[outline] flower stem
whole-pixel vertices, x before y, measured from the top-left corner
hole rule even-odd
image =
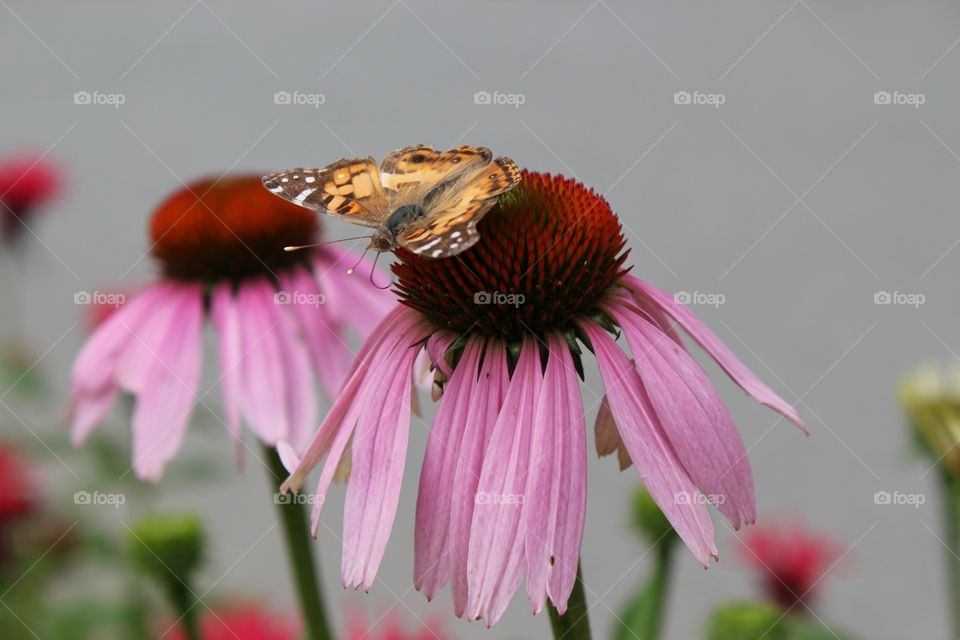
[[[591,640],[591,635],[588,616],[588,610],[582,576],[581,568],[578,564],[577,576],[573,590],[568,601],[568,607],[564,614],[560,615],[551,603],[547,604],[554,640]]]
[[[669,584],[673,544],[658,545],[655,570],[646,589],[645,596],[645,614],[642,625],[637,631],[639,640],[657,640],[660,636]]]
[[[309,531],[309,521],[303,504],[293,501],[276,503],[284,533],[289,562],[294,575],[302,615],[307,631],[307,640],[332,640],[333,636],[330,631],[313,551],[314,542]],[[271,482],[275,481],[277,485],[288,474],[274,448],[265,447],[271,474]]]
[[[960,637],[960,478],[953,477],[951,473],[943,473],[945,520],[944,524],[946,532],[947,559],[950,587],[950,605],[953,629],[953,637]]]
[[[189,585],[182,582],[183,578],[177,580],[171,580],[169,590],[174,607],[180,615],[180,624],[188,640],[201,640],[201,636],[199,626],[197,602],[193,592]]]

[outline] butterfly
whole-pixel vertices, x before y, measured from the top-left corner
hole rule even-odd
[[[343,159],[320,169],[298,168],[267,175],[261,180],[267,190],[288,201],[374,230],[369,247],[380,253],[402,247],[425,257],[442,258],[458,255],[480,240],[476,225],[496,202],[497,196],[510,190],[520,182],[520,171],[512,160],[503,156],[494,158],[489,148],[462,145],[441,153],[428,146],[418,145],[401,148],[388,154],[378,166],[372,157]]]

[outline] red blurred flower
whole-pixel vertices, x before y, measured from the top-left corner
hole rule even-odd
[[[24,460],[17,450],[8,445],[0,444],[0,503],[0,529],[13,522],[20,519],[31,513],[36,505],[34,497],[34,488]]]
[[[61,191],[63,180],[61,170],[41,156],[30,154],[18,154],[0,158],[0,238],[13,241],[20,234],[28,217],[37,211],[39,206],[48,202]]]
[[[781,524],[755,528],[746,533],[742,538],[741,556],[757,571],[763,590],[768,597],[786,608],[792,608],[801,603],[809,605],[816,595],[822,580],[844,552],[835,541],[824,535],[806,531],[800,524]]]
[[[349,624],[346,636],[347,640],[453,640],[450,636],[445,635],[439,628],[439,623],[422,622],[417,628],[410,631],[405,630],[404,625],[398,620],[394,618],[389,618],[377,628],[372,628],[360,617],[355,617]]]
[[[272,614],[259,605],[254,604],[245,606],[235,605],[213,612],[207,611],[201,621],[201,637],[205,640],[296,640],[299,636],[299,624],[286,616]],[[187,640],[187,636],[178,624],[175,629],[163,636],[164,640]],[[159,632],[166,632],[169,624]]]

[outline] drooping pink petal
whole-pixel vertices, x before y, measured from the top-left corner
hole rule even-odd
[[[451,492],[451,507],[448,551],[451,569],[451,587],[455,612],[458,617],[463,617],[468,603],[468,555],[472,520],[486,447],[504,401],[504,397],[509,384],[509,373],[506,348],[502,341],[490,340],[485,349],[483,363],[467,415]]]
[[[91,431],[102,422],[112,407],[119,393],[119,389],[114,386],[107,385],[102,390],[77,393],[71,401],[70,414],[72,422],[71,429],[71,441],[74,446],[81,446],[85,441]]]
[[[628,305],[610,304],[606,309],[620,326],[627,338],[645,389],[659,420],[679,459],[701,491],[728,519],[735,528],[756,521],[756,512],[752,473],[746,451],[732,418],[718,394],[699,366],[689,354]]]
[[[157,306],[167,304],[170,300],[171,285],[159,284],[150,287],[121,307],[99,326],[80,351],[73,365],[71,377],[71,392],[77,394],[86,391],[99,391],[108,386],[115,386],[116,369],[119,361],[128,345],[135,339],[135,332],[155,310]]]
[[[176,453],[180,446],[195,403],[202,362],[201,333],[203,322],[203,294],[200,285],[184,285],[179,291],[175,319],[160,343],[152,346],[156,349],[151,365],[147,369],[137,397],[132,419],[134,469],[141,479],[159,481],[165,465]]]
[[[268,307],[273,315],[274,332],[279,350],[283,372],[284,394],[282,400],[286,402],[286,411],[289,421],[289,430],[285,437],[299,452],[305,448],[315,427],[317,418],[317,402],[313,372],[307,348],[297,332],[295,323],[289,310],[290,306],[296,307],[301,305],[296,304],[290,305],[272,304]]]
[[[326,304],[333,322],[354,328],[360,337],[368,336],[385,316],[397,306],[396,298],[390,291],[378,288],[390,282],[390,275],[379,268],[374,271],[372,277],[376,285],[371,282],[372,263],[365,258],[352,274],[347,271],[356,264],[360,256],[344,248],[328,245],[319,252],[316,262],[316,274],[321,290],[326,298]]]
[[[374,582],[393,524],[399,499],[405,461],[410,421],[410,390],[412,386],[412,367],[420,347],[399,343],[380,366],[385,372],[382,378],[383,384],[369,387],[358,418],[352,445],[352,460],[344,511],[342,576],[344,585],[369,589]]]
[[[236,303],[241,326],[242,359],[239,365],[241,389],[240,406],[245,422],[263,443],[272,446],[278,442],[287,439],[290,433],[291,418],[286,400],[286,375],[283,362],[284,356],[277,333],[284,329],[274,313],[275,291],[268,281],[259,279],[245,282],[239,288]]]
[[[534,615],[544,608],[548,594],[561,615],[566,612],[567,601],[575,583],[583,532],[586,503],[586,462],[585,421],[576,372],[567,342],[563,336],[552,334],[548,336],[548,361],[534,416],[531,451],[524,505],[525,552],[527,565],[527,591]]]
[[[630,467],[632,462],[624,446],[610,408],[606,396],[604,396],[597,414],[594,427],[595,435],[595,443],[598,455],[603,457],[616,452],[618,456],[618,460],[621,472]]]
[[[448,377],[453,374],[449,364],[445,359],[445,355],[447,351],[456,339],[454,334],[444,331],[433,332],[428,339],[427,344],[427,352],[434,367]]]
[[[651,405],[635,367],[605,330],[591,321],[583,321],[581,325],[596,355],[609,404],[624,443],[648,491],[695,557],[706,567],[709,563],[709,557],[717,555],[713,534],[713,526],[706,508],[698,499],[697,488],[675,453]]]
[[[240,375],[243,357],[241,329],[236,307],[233,297],[233,283],[223,283],[214,289],[211,302],[211,319],[216,331],[218,342],[218,355],[220,375],[219,383],[221,390],[227,426],[236,447],[238,460],[241,452],[240,397],[242,392]]]
[[[343,389],[338,395],[325,419],[314,434],[297,468],[281,486],[281,491],[300,490],[308,474],[333,448],[334,440],[342,441],[334,457],[334,463],[325,484],[323,479],[327,471],[326,466],[319,485],[318,494],[324,495],[333,475],[334,469],[346,447],[366,392],[365,384],[369,373],[379,371],[379,364],[396,346],[399,340],[403,339],[412,327],[417,326],[421,322],[418,315],[407,308],[398,306],[374,331],[356,355]],[[343,433],[347,434],[342,438],[336,437]]]
[[[679,323],[690,336],[696,341],[741,388],[758,401],[784,416],[805,431],[805,426],[795,409],[770,389],[738,359],[718,337],[684,305],[677,303],[671,295],[643,281],[631,276],[624,276],[621,282],[645,302],[654,304]]]
[[[437,589],[447,582],[450,574],[450,559],[448,553],[448,530],[452,522],[451,513],[452,488],[456,471],[461,463],[459,457],[467,424],[468,410],[476,390],[479,362],[484,349],[484,340],[469,341],[448,383],[431,428],[421,471],[416,510],[414,571],[414,586],[423,591],[428,599],[432,599]]]
[[[197,289],[190,285],[171,285],[163,296],[165,300],[154,306],[153,310],[136,325],[128,325],[124,316],[118,314],[120,322],[119,331],[125,331],[130,337],[117,362],[114,378],[117,385],[122,389],[135,395],[144,389],[148,375],[158,357],[165,357],[160,348],[173,325],[177,324],[183,297],[189,295],[199,295]]]
[[[307,300],[315,300],[318,304],[314,306],[307,304],[291,304],[290,308],[308,347],[320,380],[324,390],[330,398],[334,398],[341,388],[350,364],[352,356],[342,326],[336,323],[330,318],[326,302],[315,279],[306,269],[296,268],[289,273],[281,275],[281,286],[287,293],[303,293]],[[298,296],[294,302],[298,301],[302,298]]]
[[[534,340],[529,338],[524,341],[519,358],[485,454],[474,509],[468,553],[468,584],[469,602],[467,613],[470,619],[484,618],[491,627],[501,616],[519,585],[524,569],[524,532],[522,526],[533,419],[542,378],[538,348]]]

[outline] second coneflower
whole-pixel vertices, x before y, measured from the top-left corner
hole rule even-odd
[[[348,328],[364,338],[396,303],[363,278],[347,279],[348,267],[359,260],[354,254],[326,245],[312,251],[284,252],[284,246],[314,243],[320,226],[313,214],[274,197],[263,189],[258,175],[199,180],[173,194],[158,207],[151,220],[152,254],[162,266],[162,277],[119,306],[125,296],[112,294],[119,307],[100,323],[78,356],[73,367],[70,405],[73,439],[79,445],[105,417],[121,391],[133,395],[133,467],[139,477],[155,481],[178,450],[194,407],[204,397],[199,388],[202,361],[201,334],[208,318],[213,326],[219,344],[219,377],[227,426],[237,440],[242,419],[266,446],[277,446],[291,460],[306,446],[317,417],[315,382],[317,378],[330,396],[337,393],[349,366]],[[89,293],[86,303],[98,302]]]
[[[575,583],[585,515],[587,454],[584,409],[578,380],[584,348],[595,355],[606,392],[596,426],[599,451],[623,450],[622,463],[635,463],[648,490],[694,555],[706,566],[716,551],[706,500],[713,503],[735,527],[755,520],[753,481],[745,448],[721,399],[672,326],[671,318],[702,346],[745,391],[799,425],[797,413],[750,372],[688,309],[660,289],[627,274],[625,245],[619,221],[603,198],[573,180],[525,171],[520,185],[505,195],[480,224],[481,242],[457,257],[435,261],[398,251],[397,287],[404,304],[384,319],[359,352],[344,388],[285,488],[300,489],[309,471],[325,459],[318,483],[314,522],[316,528],[324,497],[345,453],[353,457],[345,504],[342,576],[345,585],[371,587],[378,570],[397,509],[408,436],[413,362],[424,349],[434,365],[437,395],[442,395],[423,461],[416,513],[414,584],[430,598],[449,581],[457,615],[494,623],[503,613],[525,574],[527,594],[534,614],[542,610],[548,598],[562,615]],[[622,332],[633,359],[616,342]]]

